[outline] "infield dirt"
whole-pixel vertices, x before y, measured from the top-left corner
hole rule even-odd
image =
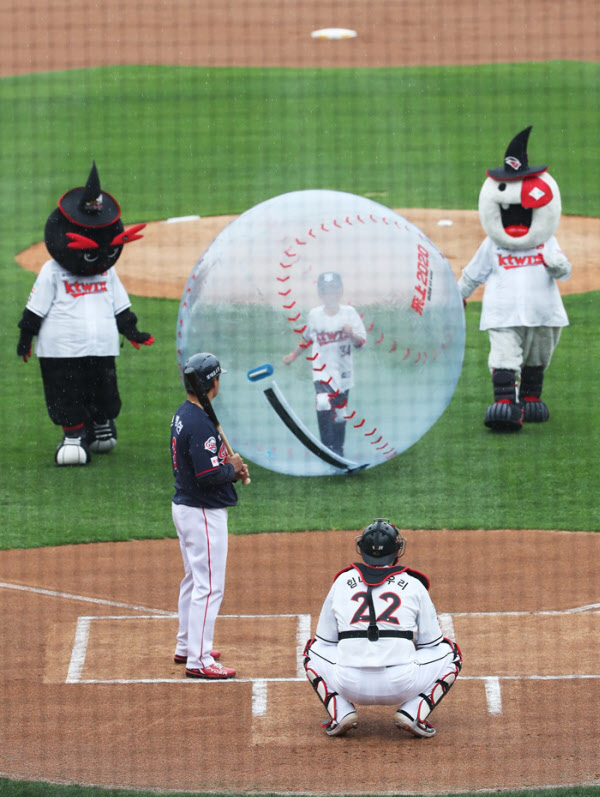
[[[143,232],[144,237],[133,247],[125,248],[119,260],[117,270],[126,289],[132,294],[180,299],[187,280],[200,256],[214,239],[236,216],[215,216],[168,223],[160,222],[150,223]],[[447,258],[457,278],[485,237],[475,210],[396,209],[398,213],[414,224],[432,240]],[[574,265],[573,272],[568,281],[558,283],[561,293],[566,294],[598,289],[600,285],[600,270],[596,261],[596,253],[600,245],[600,219],[563,216],[557,234],[560,245]],[[16,256],[17,261],[22,267],[37,273],[49,256],[43,243],[38,243]],[[472,300],[480,300],[483,293],[483,285],[472,295]],[[453,223],[440,225],[440,221]]]

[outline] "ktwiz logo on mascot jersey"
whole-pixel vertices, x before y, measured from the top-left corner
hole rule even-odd
[[[90,295],[100,293],[106,293],[108,289],[106,281],[88,283],[79,281],[69,282],[64,279],[64,283],[66,294],[76,298],[86,295]]]
[[[543,256],[541,253],[525,255],[514,255],[512,254],[506,255],[498,253],[498,265],[506,270],[539,265],[544,265]]]

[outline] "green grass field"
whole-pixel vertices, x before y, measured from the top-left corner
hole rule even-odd
[[[531,123],[530,159],[547,164],[560,185],[565,214],[600,216],[599,165],[596,143],[600,109],[590,98],[599,96],[600,65],[554,62],[481,67],[308,70],[147,67],[102,68],[1,79],[0,162],[0,339],[3,348],[1,440],[3,548],[174,536],[170,515],[171,476],[167,445],[170,416],[182,397],[175,355],[176,301],[131,297],[142,328],[154,332],[156,345],[136,352],[127,342],[117,365],[124,406],[119,421],[119,446],[108,458],[96,457],[88,469],[56,469],[52,453],[61,435],[46,415],[37,361],[25,364],[16,357],[17,324],[34,278],[15,265],[14,255],[42,238],[45,220],[64,191],[84,181],[95,158],[104,187],[120,199],[126,224],[188,214],[213,215],[242,212],[262,200],[291,190],[329,188],[369,196],[390,207],[475,208],[485,168],[499,165],[509,139]],[[405,528],[529,528],[597,531],[600,522],[597,494],[600,413],[597,400],[599,347],[598,292],[567,297],[565,303],[571,322],[555,354],[544,394],[552,414],[552,422],[514,436],[492,436],[481,423],[491,392],[487,370],[488,337],[478,331],[479,304],[468,304],[466,360],[454,398],[444,415],[418,443],[394,461],[354,477],[310,479],[281,476],[255,467],[230,522],[233,534],[357,527],[383,513]],[[53,787],[0,780],[0,792],[9,796],[99,797],[105,792],[77,787]],[[599,789],[572,788],[559,791],[569,797],[589,797]]]
[[[15,266],[14,254],[42,238],[44,221],[65,188],[83,182],[95,157],[105,187],[120,198],[126,223],[196,213],[203,215],[240,212],[269,197],[295,189],[326,187],[368,195],[389,206],[475,207],[484,169],[497,164],[511,135],[527,123],[534,124],[530,145],[537,159],[550,163],[562,190],[564,212],[599,215],[598,162],[592,142],[599,111],[588,99],[600,83],[599,65],[570,63],[480,67],[353,70],[219,69],[158,67],[107,68],[6,78],[0,84],[3,179],[0,185],[2,273],[0,299],[0,333],[7,355],[2,377],[4,407],[0,461],[6,475],[1,493],[6,518],[3,547],[171,535],[168,505],[172,479],[165,447],[168,422],[181,397],[176,368],[174,336],[178,302],[158,299],[132,299],[142,327],[155,333],[156,345],[137,352],[127,343],[117,364],[124,407],[119,421],[120,445],[108,458],[96,457],[91,468],[63,471],[52,466],[52,452],[60,436],[46,415],[36,360],[26,365],[13,355],[19,318],[34,277]],[[335,477],[314,480],[281,476],[254,467],[253,482],[232,518],[232,532],[360,527],[371,515],[388,514],[406,528],[530,528],[597,529],[598,508],[592,500],[599,422],[594,397],[598,339],[597,294],[566,297],[571,324],[560,343],[547,378],[546,397],[553,414],[551,423],[514,437],[492,436],[482,425],[482,414],[490,398],[486,336],[477,330],[479,306],[472,302],[467,309],[468,336],[464,368],[450,408],[423,439],[397,459],[355,479]],[[78,505],[78,523],[65,510],[65,494]],[[137,506],[133,524],[127,511],[132,500]],[[502,107],[502,128],[495,118]],[[511,84],[510,103],[504,87]]]
[[[598,293],[565,297],[571,324],[557,349],[547,381],[545,397],[553,413],[550,424],[528,427],[517,436],[494,436],[482,425],[483,412],[492,395],[487,372],[487,337],[478,331],[479,305],[467,306],[467,346],[463,371],[450,406],[429,432],[414,446],[396,459],[353,477],[337,476],[319,479],[284,476],[253,466],[251,488],[239,489],[240,501],[229,522],[232,533],[357,528],[375,516],[388,515],[407,528],[554,528],[580,530],[598,529],[598,503],[592,500],[598,473],[593,466],[600,442],[600,428],[589,354],[598,348],[599,322],[594,314]],[[119,445],[108,457],[94,456],[91,467],[64,470],[53,466],[53,451],[61,436],[46,415],[37,363],[11,360],[4,375],[3,394],[15,411],[4,415],[4,472],[2,501],[5,521],[2,547],[16,547],[168,536],[174,535],[170,513],[172,478],[168,456],[168,431],[172,413],[181,399],[173,341],[178,302],[138,298],[133,305],[146,327],[154,332],[158,342],[137,352],[127,343],[118,362],[123,407],[119,424]],[[16,417],[21,418],[21,433],[11,434]],[[77,523],[73,523],[72,507],[77,506]]]

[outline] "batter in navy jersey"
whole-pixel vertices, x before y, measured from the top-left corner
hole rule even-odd
[[[188,399],[175,411],[171,426],[171,451],[175,490],[172,502],[172,515],[180,543],[185,574],[181,583],[178,607],[179,627],[174,663],[186,663],[186,677],[220,679],[234,677],[235,670],[222,666],[215,661],[221,654],[213,649],[214,627],[223,596],[228,543],[228,508],[237,504],[237,494],[233,483],[248,476],[248,470],[238,453],[229,456],[219,432],[202,407],[185,376],[185,371],[194,370],[211,402],[219,392],[220,373],[225,373],[214,355],[202,352],[190,358],[184,366],[184,381]]]

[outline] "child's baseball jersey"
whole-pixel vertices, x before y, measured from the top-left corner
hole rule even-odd
[[[316,373],[315,380],[325,381],[332,377],[332,386],[343,392],[353,387],[353,368],[352,351],[353,345],[350,337],[342,328],[349,323],[354,334],[366,341],[366,332],[363,322],[356,310],[351,305],[341,305],[337,313],[333,316],[326,313],[323,306],[313,308],[309,313],[307,327],[304,333],[305,340],[312,340],[312,356],[316,356],[312,363]]]

